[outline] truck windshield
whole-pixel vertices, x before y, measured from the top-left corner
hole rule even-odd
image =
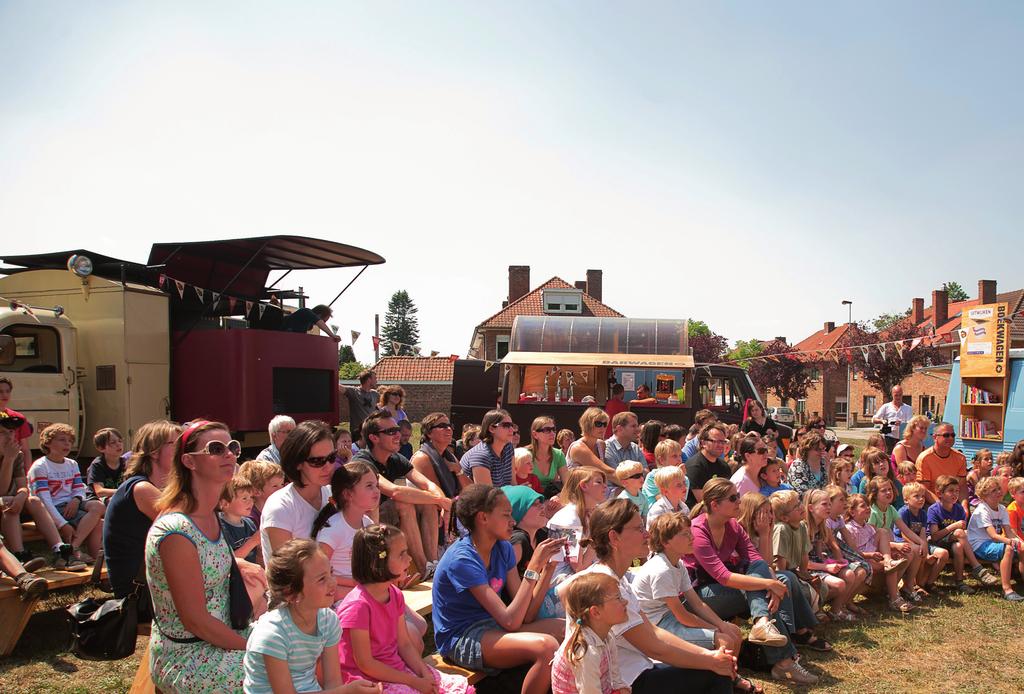
[[[12,336],[15,346],[13,363],[0,365],[0,370],[10,372],[35,373],[62,373],[59,333],[54,328],[46,326],[19,325],[6,328],[3,334]]]

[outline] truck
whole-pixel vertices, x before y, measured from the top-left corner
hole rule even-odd
[[[507,410],[522,432],[527,432],[534,418],[542,415],[554,418],[558,427],[578,431],[578,419],[587,407],[605,405],[613,383],[624,385],[626,402],[634,398],[641,385],[647,385],[655,402],[630,405],[640,422],[655,419],[689,428],[698,409],[711,409],[723,422],[741,424],[744,402],[749,398],[762,402],[745,370],[734,365],[696,364],[688,347],[688,321],[675,319],[644,319],[556,316],[517,316],[513,323],[508,353],[498,362],[470,359],[455,361],[452,389],[452,421],[457,435],[465,424],[479,424],[485,412],[497,406]]]
[[[188,420],[199,417],[224,421],[248,451],[267,444],[267,424],[274,415],[286,413],[298,419],[321,419],[335,425],[338,421],[337,346],[333,340],[319,334],[280,331],[282,316],[298,308],[284,304],[289,300],[306,301],[302,289],[282,289],[276,285],[293,270],[362,267],[384,263],[384,258],[370,251],[341,243],[298,236],[281,235],[238,239],[153,244],[147,263],[127,261],[84,250],[4,257],[0,284],[0,373],[14,383],[11,407],[26,415],[35,429],[31,447],[38,449],[38,432],[51,422],[69,423],[79,432],[77,456],[94,456],[90,432],[104,426],[116,427],[130,440],[141,424],[157,419]],[[270,272],[284,272],[268,286]]]

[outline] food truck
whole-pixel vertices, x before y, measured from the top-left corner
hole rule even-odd
[[[147,263],[125,261],[84,250],[5,257],[0,279],[0,373],[15,383],[11,406],[27,416],[37,432],[52,421],[70,423],[79,433],[79,456],[94,455],[91,432],[106,425],[118,428],[129,440],[141,424],[161,417],[183,422],[198,417],[224,421],[247,450],[267,445],[267,423],[275,414],[286,413],[299,420],[318,419],[338,423],[337,350],[335,342],[322,335],[280,331],[283,315],[296,309],[283,303],[287,300],[305,301],[303,292],[276,286],[293,270],[368,266],[385,262],[374,252],[336,242],[297,236],[270,237],[153,244]],[[268,286],[271,271],[284,272]]]
[[[971,361],[967,354],[957,358],[953,364],[943,420],[957,427],[957,448],[970,460],[979,449],[986,448],[995,456],[1000,452],[1011,452],[1018,441],[1024,440],[1024,349],[1007,349],[1004,375],[973,376],[964,374],[964,360]],[[972,373],[969,364],[966,372]]]
[[[647,385],[654,401],[630,406],[641,422],[654,419],[689,427],[697,410],[704,408],[714,410],[725,423],[740,423],[746,398],[759,399],[746,371],[733,365],[695,364],[688,345],[687,320],[680,320],[553,316],[517,316],[513,323],[509,351],[500,362],[491,363],[480,360],[459,360],[454,364],[452,418],[457,434],[467,422],[479,424],[485,411],[498,406],[507,410],[523,432],[523,441],[528,441],[527,431],[534,418],[542,415],[554,418],[558,427],[578,431],[579,416],[590,406],[604,407],[614,383],[623,385],[626,403],[636,398],[640,385]]]

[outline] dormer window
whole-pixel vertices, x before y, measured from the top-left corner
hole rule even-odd
[[[582,290],[576,289],[545,289],[542,294],[542,299],[543,309],[545,314],[581,314],[583,305],[583,294]]]

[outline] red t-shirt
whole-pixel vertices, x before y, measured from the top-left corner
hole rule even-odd
[[[536,475],[531,473],[525,479],[515,475],[515,484],[517,485],[528,486],[538,493],[543,493],[543,491],[539,479]]]
[[[17,442],[21,442],[31,436],[33,432],[33,428],[26,416],[19,412],[6,407],[2,410],[9,416],[21,417],[25,422],[15,431],[15,437]]]
[[[604,410],[609,417],[605,435],[606,439],[611,437],[613,433],[612,420],[616,414],[627,411],[629,411],[629,405],[621,399],[616,398],[614,399],[609,399],[604,406]]]

